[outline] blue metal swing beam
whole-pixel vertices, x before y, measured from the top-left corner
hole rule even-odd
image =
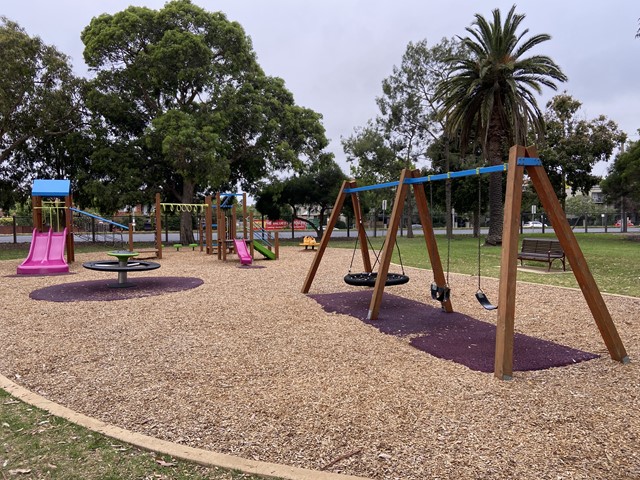
[[[406,178],[403,184],[417,184],[448,179],[449,178],[457,178],[475,175],[490,173],[507,171],[509,165],[505,163],[500,165],[470,169],[466,170],[425,176],[414,178]],[[400,181],[392,181],[373,185],[344,189],[345,194],[393,187],[397,187]],[[519,157],[517,160],[517,166],[542,166],[542,161],[538,158]]]

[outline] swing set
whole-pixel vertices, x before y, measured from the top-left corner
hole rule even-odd
[[[302,287],[302,293],[308,294],[347,196],[351,196],[363,264],[365,272],[360,274],[348,274],[344,281],[353,285],[374,286],[367,316],[368,320],[377,320],[380,310],[385,286],[396,284],[393,280],[395,274],[388,273],[400,223],[401,214],[408,191],[412,185],[434,278],[430,293],[433,299],[441,302],[443,310],[448,313],[453,312],[449,286],[441,263],[430,214],[424,184],[429,182],[473,175],[507,171],[507,181],[501,256],[501,264],[497,306],[492,304],[482,290],[480,283],[480,252],[478,259],[478,287],[476,298],[485,309],[497,311],[496,342],[494,364],[494,375],[500,379],[511,379],[513,367],[513,349],[516,294],[517,259],[519,239],[519,222],[522,199],[522,183],[525,171],[530,178],[535,189],[571,265],[573,272],[612,359],[624,363],[629,362],[626,350],[573,232],[568,222],[535,148],[516,145],[509,150],[509,160],[507,164],[421,177],[419,170],[403,169],[399,181],[360,187],[352,180],[344,182],[336,200],[326,229]],[[362,213],[358,192],[397,186],[395,198],[384,243],[373,267],[370,259],[366,233],[362,220]],[[367,277],[361,283],[348,281]],[[409,280],[403,271],[402,275],[404,284]],[[377,272],[372,271],[377,263]]]

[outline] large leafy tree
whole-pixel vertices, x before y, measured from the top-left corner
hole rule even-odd
[[[444,39],[430,48],[426,39],[416,43],[410,42],[402,58],[400,66],[394,66],[392,75],[385,79],[382,85],[383,95],[376,99],[380,112],[377,121],[382,127],[387,138],[395,145],[399,155],[404,161],[404,166],[408,168],[418,165],[421,160],[427,160],[429,146],[435,141],[441,138],[445,151],[445,169],[449,171],[449,139],[445,132],[443,121],[437,114],[440,106],[436,96],[436,87],[447,79],[451,71],[447,60],[455,55],[461,56],[465,54],[457,40]],[[446,180],[446,200],[447,212],[451,212],[451,180]],[[451,235],[451,214],[447,216],[447,232]],[[411,217],[411,202],[407,202],[408,216]],[[409,236],[411,236],[411,222],[409,222]]]
[[[369,183],[397,180],[402,168],[412,168],[429,161],[428,149],[433,142],[443,137],[444,126],[437,114],[439,104],[435,97],[436,86],[448,76],[449,68],[446,60],[455,53],[460,53],[457,40],[444,39],[430,47],[425,39],[416,43],[409,43],[399,66],[394,66],[392,74],[382,81],[382,95],[375,100],[381,113],[373,120],[369,121],[365,127],[357,128],[352,136],[343,140],[343,147],[349,161],[353,163],[352,171],[359,180]],[[379,205],[381,198],[389,198],[389,191],[376,191],[363,195],[364,200]],[[405,203],[408,219],[412,216],[412,202]],[[450,188],[448,188],[448,205],[450,210]],[[409,226],[408,233],[411,237],[411,222],[407,222]]]
[[[603,180],[601,184],[603,192],[608,200],[621,208],[624,219],[628,210],[635,207],[640,204],[640,141],[630,143],[632,144],[623,152],[619,154],[610,169],[607,177]],[[626,222],[622,222],[623,230],[626,230]]]
[[[565,93],[552,97],[547,104],[547,109],[545,113],[546,127],[545,139],[539,151],[559,199],[564,207],[567,195],[567,187],[571,187],[571,193],[581,192],[586,195],[601,179],[591,173],[594,166],[598,161],[607,161],[617,147],[624,143],[626,135],[618,129],[617,124],[601,115],[594,119],[588,120],[578,113],[582,103]]]
[[[96,114],[97,148],[95,163],[104,169],[90,188],[96,198],[103,198],[102,192],[107,188],[118,198],[131,200],[132,192],[142,201],[147,200],[159,189],[167,200],[192,203],[195,195],[239,186],[251,193],[257,181],[280,170],[300,167],[304,159],[315,157],[328,143],[318,113],[297,106],[281,79],[266,76],[258,64],[249,39],[240,25],[230,21],[220,12],[210,13],[194,5],[188,0],[174,0],[157,11],[141,7],[131,7],[114,15],[104,15],[94,18],[82,34],[85,61],[96,74],[90,98],[90,106]],[[191,217],[185,211],[181,223],[181,241],[191,241]]]
[[[384,128],[379,122],[370,120],[365,127],[357,127],[352,135],[342,140],[343,148],[350,166],[351,175],[358,180],[358,185],[370,185],[399,180],[401,169],[406,167],[406,161],[400,153],[402,145],[389,140]],[[365,213],[372,208],[376,209],[382,205],[382,200],[387,200],[388,206],[392,205],[394,193],[386,189],[377,189],[363,192],[359,195],[362,208]]]
[[[78,155],[80,138],[77,132],[82,124],[81,80],[74,76],[68,58],[54,47],[47,45],[38,37],[31,37],[17,24],[4,17],[0,17],[0,63],[2,67],[0,78],[0,184],[3,191],[2,195],[5,205],[21,198],[16,193],[25,195],[34,177],[41,176],[60,178],[74,175],[77,165],[82,162],[82,156]]]
[[[449,136],[460,135],[462,145],[466,145],[473,135],[481,145],[484,157],[490,165],[502,164],[510,144],[524,143],[529,129],[541,134],[544,128],[543,116],[536,102],[535,94],[540,94],[543,86],[556,89],[556,81],[565,81],[566,77],[556,63],[549,57],[540,55],[526,56],[531,49],[551,38],[548,34],[540,34],[525,38],[529,30],[518,31],[526,15],[515,13],[515,4],[503,20],[499,9],[492,10],[493,18],[489,21],[479,14],[475,14],[475,21],[466,30],[470,35],[461,39],[463,47],[468,50],[468,55],[451,57],[451,78],[441,83],[438,89],[438,95],[443,101],[442,115],[446,119]],[[486,240],[487,244],[500,244],[502,237],[503,209],[502,204],[502,173],[493,173],[490,178],[490,218],[489,233]]]

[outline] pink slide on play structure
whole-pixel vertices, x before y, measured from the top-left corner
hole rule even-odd
[[[28,256],[24,261],[17,269],[17,274],[26,274],[39,275],[57,273],[64,273],[69,271],[69,267],[64,258],[67,229],[65,228],[63,232],[54,232],[50,229],[47,233],[40,233],[34,228],[30,249]]]
[[[252,262],[252,258],[248,250],[247,245],[244,239],[234,239],[235,249],[242,265],[250,265]]]

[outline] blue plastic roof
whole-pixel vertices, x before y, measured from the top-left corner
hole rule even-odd
[[[70,193],[70,180],[49,180],[37,179],[33,181],[32,192],[32,196],[45,197],[67,197]]]

